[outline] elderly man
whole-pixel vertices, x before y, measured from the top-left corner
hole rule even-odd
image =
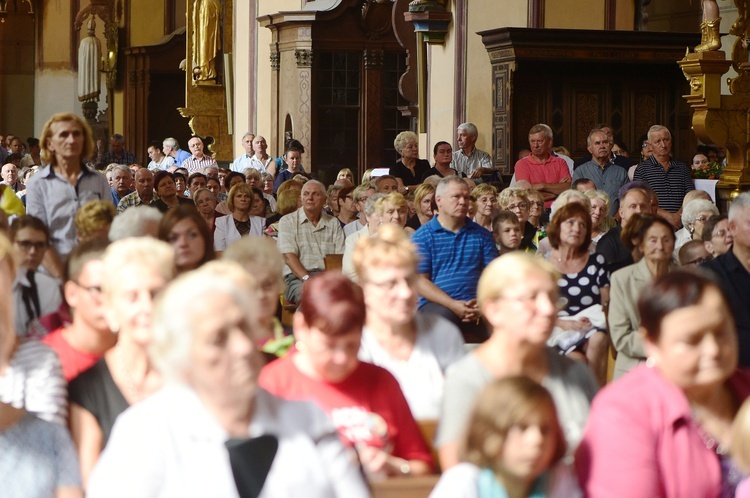
[[[525,180],[531,183],[533,188],[541,193],[545,201],[545,207],[549,208],[558,195],[570,187],[571,177],[567,164],[563,159],[552,154],[553,134],[551,128],[545,124],[538,124],[533,126],[529,132],[530,155],[516,162],[515,167],[515,176],[517,181]]]
[[[728,228],[733,237],[733,244],[729,251],[703,264],[702,267],[714,272],[728,299],[736,322],[739,345],[739,363],[741,367],[750,367],[750,308],[747,302],[747,297],[750,292],[750,193],[744,192],[734,199],[729,209],[728,217],[729,221]]]
[[[81,373],[94,365],[117,341],[117,335],[112,333],[105,319],[105,309],[101,295],[103,267],[102,258],[107,242],[100,239],[85,242],[75,248],[66,262],[65,281],[63,289],[66,303],[71,307],[73,320],[70,325],[60,327],[43,338],[42,342],[52,348],[59,356],[65,378],[69,382]]]
[[[25,189],[25,185],[19,180],[18,173],[18,169],[14,163],[8,163],[3,165],[0,175],[2,176],[2,184],[7,186],[17,194],[21,192]]]
[[[378,193],[387,194],[398,191],[398,182],[396,178],[390,175],[383,175],[376,178],[374,182],[376,188]]]
[[[111,193],[113,202],[115,206],[118,206],[121,199],[132,193],[131,186],[133,182],[133,176],[131,171],[127,166],[117,164],[112,171],[112,182]]]
[[[417,230],[411,240],[417,245],[420,254],[418,290],[420,294],[419,311],[441,315],[459,327],[467,340],[482,340],[487,338],[487,330],[480,321],[479,311],[476,302],[477,285],[482,272],[487,265],[499,255],[491,233],[466,217],[471,202],[470,191],[466,182],[457,176],[449,176],[442,179],[436,188],[435,201],[438,207],[438,215]]]
[[[284,279],[286,285],[284,296],[287,302],[299,303],[305,281],[309,279],[310,275],[325,269],[325,257],[329,254],[344,254],[344,235],[338,220],[323,211],[326,200],[326,191],[323,184],[315,180],[310,180],[302,187],[301,200],[303,206],[291,213],[282,217],[279,222],[277,247],[285,258]]]
[[[671,157],[672,139],[670,131],[662,125],[653,125],[648,132],[648,139],[653,153],[651,157],[640,163],[636,168],[633,179],[647,182],[658,196],[659,206],[658,214],[668,220],[675,229],[681,227],[681,215],[683,199],[687,193],[694,188],[690,167],[684,163],[675,160]]]
[[[164,139],[162,145],[162,152],[167,156],[172,157],[176,166],[181,166],[183,162],[187,159],[191,157],[191,154],[186,151],[179,148],[179,144],[176,139],[169,137]]]
[[[189,140],[188,145],[191,152],[192,156],[185,160],[181,165],[183,168],[187,169],[189,174],[199,172],[207,166],[217,166],[216,160],[213,157],[209,156],[204,153],[204,144],[202,138],[195,136]]]
[[[252,140],[252,146],[254,153],[248,160],[247,167],[253,168],[261,172],[266,172],[275,177],[276,175],[277,165],[273,158],[267,152],[267,144],[265,138],[259,135]]]
[[[628,157],[614,154],[610,149],[611,155],[611,159],[613,163],[627,170],[632,166],[632,163]],[[608,125],[600,123],[595,126],[592,130],[601,131],[605,133],[610,143],[611,147],[614,147],[614,136],[611,127]],[[574,169],[577,169],[581,165],[592,160],[593,155],[589,150],[589,155],[579,158],[574,161]]]
[[[628,182],[627,170],[613,163],[611,151],[613,145],[605,131],[593,129],[587,139],[588,150],[592,155],[592,159],[576,168],[572,178],[574,182],[583,178],[587,178],[593,182],[597,189],[605,191],[611,198],[609,215],[613,217],[619,208],[619,202],[618,193],[620,188]]]
[[[631,253],[625,246],[621,238],[622,231],[628,224],[633,215],[642,213],[646,214],[651,212],[650,205],[650,194],[646,190],[636,187],[632,188],[626,188],[619,197],[619,212],[621,219],[621,225],[614,227],[604,234],[597,244],[596,250],[605,257],[607,268],[610,273],[633,263],[633,257]]]
[[[251,160],[255,153],[253,147],[253,141],[256,136],[248,131],[242,138],[242,145],[245,150],[245,153],[237,157],[232,163],[231,170],[242,173],[246,169],[251,167]]]
[[[453,155],[451,167],[459,173],[473,179],[480,179],[484,176],[495,174],[495,169],[490,155],[487,153],[476,148],[475,145],[478,138],[478,131],[475,125],[467,122],[459,125],[457,129],[457,143],[459,150],[455,151]]]
[[[141,205],[150,205],[154,198],[154,176],[153,172],[145,168],[140,168],[135,175],[135,184],[136,190],[130,194],[121,199],[117,207],[118,213],[122,213],[129,208]]]
[[[124,149],[125,139],[121,134],[113,134],[110,140],[110,150],[102,155],[97,162],[100,169],[105,169],[103,168],[112,163],[126,165],[132,164],[137,162],[134,154],[131,152]],[[98,152],[101,154],[101,141],[97,141]]]

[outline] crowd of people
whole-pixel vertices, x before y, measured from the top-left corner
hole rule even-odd
[[[750,375],[750,309],[745,303],[750,284],[750,192],[736,197],[723,215],[711,195],[694,187],[690,167],[703,168],[706,149],[689,166],[673,157],[670,130],[655,124],[642,139],[640,161],[631,161],[606,124],[594,127],[587,138],[589,157],[573,158],[553,145],[552,129],[543,124],[533,126],[507,187],[488,153],[475,148],[479,132],[471,122],[458,126],[455,143],[436,142],[431,162],[419,156],[419,136],[405,130],[394,139],[399,158],[387,171],[366,170],[361,178],[345,167],[328,186],[301,165],[305,148],[293,138],[275,158],[263,136],[247,133],[241,140],[246,152],[229,164],[217,163],[201,137],[192,137],[185,152],[172,137],[149,145],[149,165],[138,165],[121,135],[112,135],[108,151],[80,117],[58,113],[47,122],[38,140],[1,140],[0,225],[0,495],[13,497],[254,496],[365,497],[382,481],[414,479],[430,497],[750,497]]]

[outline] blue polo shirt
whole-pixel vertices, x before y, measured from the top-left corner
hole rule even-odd
[[[453,299],[464,301],[476,298],[478,281],[484,268],[499,255],[492,234],[486,229],[467,218],[465,226],[455,233],[440,226],[437,216],[417,230],[411,239],[417,246],[420,257],[418,272],[425,275],[438,287]],[[428,302],[420,296],[419,308]]]

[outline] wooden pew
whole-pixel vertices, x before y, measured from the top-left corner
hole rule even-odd
[[[440,475],[429,475],[429,476],[394,478],[384,480],[371,483],[371,489],[373,498],[427,498],[439,479]]]

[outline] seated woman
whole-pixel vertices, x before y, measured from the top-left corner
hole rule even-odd
[[[159,225],[159,239],[168,243],[174,249],[174,260],[178,273],[193,270],[207,262],[214,259],[214,252],[213,247],[214,239],[204,219],[193,206],[178,206],[165,214]]]
[[[418,296],[415,286],[417,275],[417,251],[401,228],[388,224],[381,227],[375,236],[360,239],[355,249],[353,259],[359,282],[363,289],[367,315],[358,359],[383,367],[396,377],[406,398],[414,418],[418,420],[432,420],[438,418],[442,399],[445,373],[448,367],[464,355],[463,339],[458,328],[448,321],[436,315],[415,313]]]
[[[591,206],[590,214],[592,222],[592,243],[597,243],[602,236],[610,229],[616,226],[616,222],[614,218],[610,217],[608,214],[610,210],[610,197],[604,190],[588,190],[583,194],[590,200]]]
[[[528,196],[529,191],[518,188],[509,187],[500,192],[498,199],[498,206],[500,210],[509,211],[516,215],[521,226],[522,232],[522,240],[519,248],[524,251],[528,251],[535,253],[537,249],[536,241],[537,235],[537,227],[532,224],[530,220],[530,200]]]
[[[638,301],[643,348],[649,360],[603,390],[594,401],[583,439],[576,455],[576,467],[581,485],[587,496],[630,497],[715,497],[734,496],[734,488],[742,477],[727,454],[731,439],[731,425],[741,403],[750,393],[750,375],[737,371],[738,359],[737,333],[726,300],[717,284],[696,273],[678,271],[665,275],[644,289]]]
[[[398,134],[394,140],[394,148],[401,158],[389,170],[389,174],[397,179],[399,192],[403,192],[405,187],[412,187],[420,184],[425,173],[431,169],[430,165],[427,160],[419,158],[419,153],[418,138],[416,134],[410,131],[405,131]]]
[[[712,216],[719,215],[719,211],[715,204],[709,200],[699,198],[689,202],[684,206],[681,217],[683,228],[676,233],[675,252],[675,257],[680,249],[688,240],[702,240],[704,223]]]
[[[406,226],[416,230],[423,225],[430,221],[434,215],[433,206],[432,207],[435,191],[435,186],[424,183],[415,188],[414,197],[415,215],[408,219]]]
[[[380,224],[384,224],[391,223],[405,230],[405,232],[410,238],[414,232],[411,228],[406,228],[406,224],[408,213],[408,205],[404,196],[397,192],[392,192],[378,199],[374,206],[375,212],[375,216],[380,220]]]
[[[733,242],[733,236],[728,226],[728,219],[726,214],[711,216],[704,224],[702,238],[706,250],[715,258],[729,251]]]
[[[259,384],[272,393],[285,399],[314,401],[328,414],[346,445],[355,447],[366,473],[372,478],[428,474],[432,468],[432,459],[397,381],[389,372],[380,367],[362,362],[357,358],[365,317],[365,304],[361,289],[340,273],[324,272],[308,279],[298,310],[294,317],[294,332],[297,339],[296,351],[267,365],[260,374]]]
[[[491,328],[490,338],[476,349],[450,367],[447,372],[442,411],[436,441],[443,470],[447,469],[458,463],[458,448],[461,435],[467,428],[468,418],[467,406],[471,406],[484,386],[495,379],[516,375],[524,375],[540,383],[549,390],[554,400],[570,451],[576,448],[582,434],[591,401],[597,389],[596,382],[587,366],[561,355],[546,346],[556,319],[559,294],[555,269],[543,259],[519,251],[501,256],[495,260],[484,270],[478,285],[478,300],[481,311]]]
[[[238,183],[233,186],[229,193],[227,204],[230,214],[216,219],[214,234],[214,249],[220,254],[233,242],[237,241],[243,236],[251,235],[262,236],[265,225],[264,217],[255,216],[251,214],[255,202],[255,195],[252,188],[248,184]]]
[[[184,196],[184,178],[182,175],[174,174],[164,171],[159,171],[154,176],[154,190],[159,199],[154,201],[150,205],[156,208],[162,213],[166,213],[168,210],[184,204],[194,206],[194,204],[192,200]],[[179,188],[176,181],[178,177],[181,181]]]
[[[255,318],[259,304],[252,294],[253,280],[243,272],[234,279],[202,269],[182,277],[165,291],[154,313],[153,340],[148,354],[168,384],[145,402],[131,408],[121,416],[90,482],[87,495],[94,498],[115,496],[230,497],[258,496],[242,485],[248,481],[255,484],[261,498],[284,496],[359,498],[369,496],[365,482],[324,414],[312,404],[284,401],[257,387],[257,377],[262,361],[253,341],[256,331]],[[225,444],[228,439],[240,440],[239,444]],[[243,278],[247,285],[234,283]]]
[[[146,350],[151,340],[151,318],[153,307],[153,296],[173,278],[175,273],[174,252],[167,243],[149,238],[129,238],[110,244],[103,257],[104,271],[100,297],[106,309],[106,318],[110,329],[118,334],[118,342],[99,362],[72,381],[69,386],[69,396],[71,405],[70,422],[71,433],[77,446],[85,485],[102,450],[106,445],[116,418],[129,406],[138,403],[162,386],[162,378],[148,359]],[[173,310],[175,316],[182,316],[184,306]],[[147,257],[134,257],[134,255],[147,255]]]
[[[573,498],[582,496],[575,479],[568,467],[560,463],[566,452],[566,442],[556,413],[554,401],[546,389],[527,377],[515,376],[495,380],[482,390],[472,411],[467,433],[462,439],[461,463],[445,471],[429,498],[451,498],[518,497],[548,497]]]
[[[213,234],[215,227],[215,219],[224,215],[216,210],[216,207],[218,203],[217,197],[208,188],[200,188],[193,193],[193,197],[197,210],[208,226],[211,233]]]
[[[646,362],[646,355],[639,331],[640,321],[636,304],[644,288],[658,278],[674,268],[672,257],[675,238],[672,226],[665,219],[652,215],[640,215],[638,220],[640,231],[632,237],[638,241],[637,249],[642,258],[636,263],[612,273],[611,280],[610,305],[608,315],[608,322],[612,344],[618,352],[613,375],[615,379],[620,377],[640,363]],[[629,226],[636,221],[631,218]]]
[[[492,218],[496,211],[498,206],[497,197],[498,192],[496,188],[488,183],[477,185],[471,192],[471,199],[475,202],[477,207],[473,221],[491,232],[492,232]]]
[[[590,198],[581,192],[570,189],[562,192],[553,202],[551,208],[550,222],[553,215],[564,206],[570,203],[577,203],[583,205],[590,214],[591,204]],[[548,238],[544,238],[537,243],[538,248],[537,253],[547,258],[552,250],[551,242]],[[594,253],[596,247],[596,243],[590,242],[587,248],[588,253]],[[546,228],[547,235],[549,235],[549,222]]]

